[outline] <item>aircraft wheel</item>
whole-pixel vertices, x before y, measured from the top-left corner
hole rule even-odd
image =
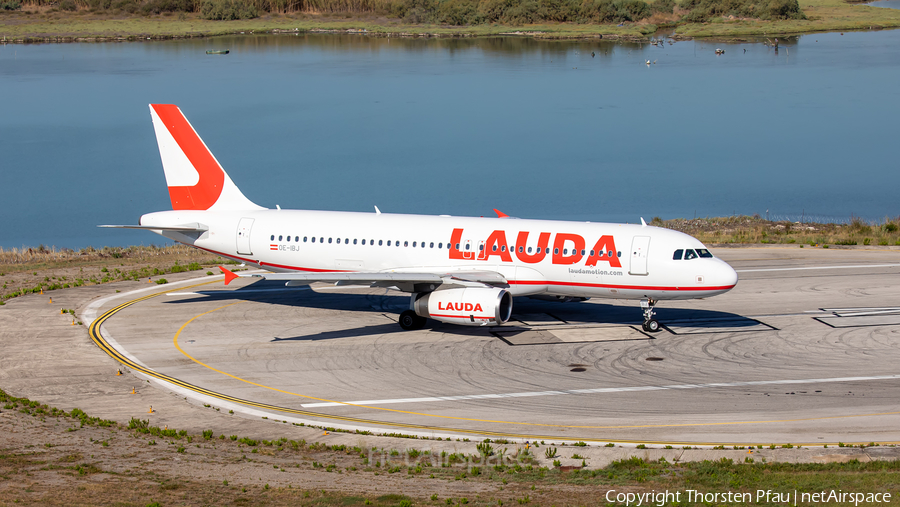
[[[411,310],[406,310],[400,314],[399,323],[403,330],[412,330],[421,329],[426,322],[425,318],[421,317]]]
[[[660,329],[660,325],[658,321],[654,319],[651,319],[644,324],[644,328],[646,331],[653,332],[658,332]]]

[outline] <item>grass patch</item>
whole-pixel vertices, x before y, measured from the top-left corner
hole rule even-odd
[[[887,219],[880,224],[867,222],[855,217],[845,224],[802,223],[787,221],[770,221],[757,216],[735,216],[731,217],[700,218],[691,220],[683,219],[663,220],[657,217],[651,221],[651,225],[677,230],[693,236],[707,244],[796,244],[817,246],[834,245],[891,245],[900,244],[900,233],[897,226],[900,219]]]

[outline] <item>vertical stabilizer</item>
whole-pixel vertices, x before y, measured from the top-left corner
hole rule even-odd
[[[250,210],[265,209],[255,204],[244,196],[227,174],[177,106],[161,104],[151,104],[150,109],[169,192],[173,210]]]

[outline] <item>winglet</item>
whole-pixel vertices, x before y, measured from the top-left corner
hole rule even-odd
[[[225,276],[225,280],[224,282],[227,286],[230,282],[239,277],[239,275],[237,275],[231,271],[227,269],[222,266],[219,266],[219,268]]]
[[[647,225],[643,218],[644,217],[641,217],[641,221],[642,227],[647,227]]]
[[[493,210],[498,216],[498,218],[508,218],[510,217],[506,214],[496,209],[493,209]]]

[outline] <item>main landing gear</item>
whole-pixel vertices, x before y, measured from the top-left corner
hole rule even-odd
[[[660,323],[652,317],[655,315],[653,308],[658,301],[646,298],[640,300],[641,307],[643,312],[644,320],[642,324],[642,329],[647,332],[656,332],[660,330]]]
[[[407,331],[421,329],[425,324],[427,320],[426,318],[420,316],[411,310],[406,310],[400,314],[399,323],[402,329]]]

